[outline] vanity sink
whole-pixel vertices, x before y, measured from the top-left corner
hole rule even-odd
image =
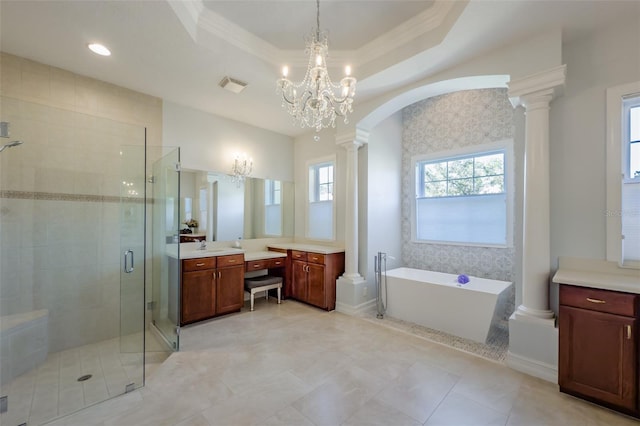
[[[208,247],[204,249],[201,249],[198,247],[191,249],[186,249],[181,248],[180,254],[180,258],[184,259],[187,258],[193,258],[214,256],[227,255],[239,254],[244,253],[244,250],[233,248]]]

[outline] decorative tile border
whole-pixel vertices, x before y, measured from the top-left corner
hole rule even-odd
[[[62,201],[85,202],[112,203],[119,203],[122,201],[129,203],[144,204],[144,198],[122,198],[119,196],[109,196],[86,194],[79,194],[57,193],[24,191],[0,190],[0,198],[13,199],[24,199],[42,201]],[[151,202],[154,200],[148,200]]]

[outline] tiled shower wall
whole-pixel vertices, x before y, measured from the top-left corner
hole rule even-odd
[[[7,54],[1,53],[0,120],[10,122],[12,140],[21,139],[24,145],[3,151],[0,158],[0,315],[6,315],[41,309],[49,309],[49,348],[51,352],[118,336],[120,321],[120,193],[122,181],[120,145],[143,145],[145,126],[149,145],[161,145],[162,103],[159,99]],[[132,208],[141,208],[143,204],[134,202]]]
[[[463,273],[476,276],[513,282],[515,278],[515,251],[512,240],[510,248],[497,248],[425,243],[415,243],[411,241],[411,199],[415,194],[411,160],[412,156],[444,151],[505,140],[514,138],[513,108],[507,95],[507,89],[483,89],[456,92],[427,99],[406,107],[403,111],[402,204],[402,216],[403,262],[410,267],[457,274]],[[520,169],[516,163],[516,170]]]

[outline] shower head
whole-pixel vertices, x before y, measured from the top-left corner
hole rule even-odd
[[[4,149],[21,145],[24,142],[17,140],[8,143],[0,147],[0,151],[1,153]]]

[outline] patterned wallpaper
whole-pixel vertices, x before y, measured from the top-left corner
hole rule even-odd
[[[515,275],[515,248],[496,248],[411,242],[411,198],[415,196],[411,160],[412,156],[495,142],[514,138],[513,108],[507,95],[507,89],[485,89],[456,92],[427,99],[406,107],[403,111],[403,130],[402,143],[403,147],[402,168],[402,215],[403,263],[409,267],[458,274],[463,273],[485,278],[514,281]]]

